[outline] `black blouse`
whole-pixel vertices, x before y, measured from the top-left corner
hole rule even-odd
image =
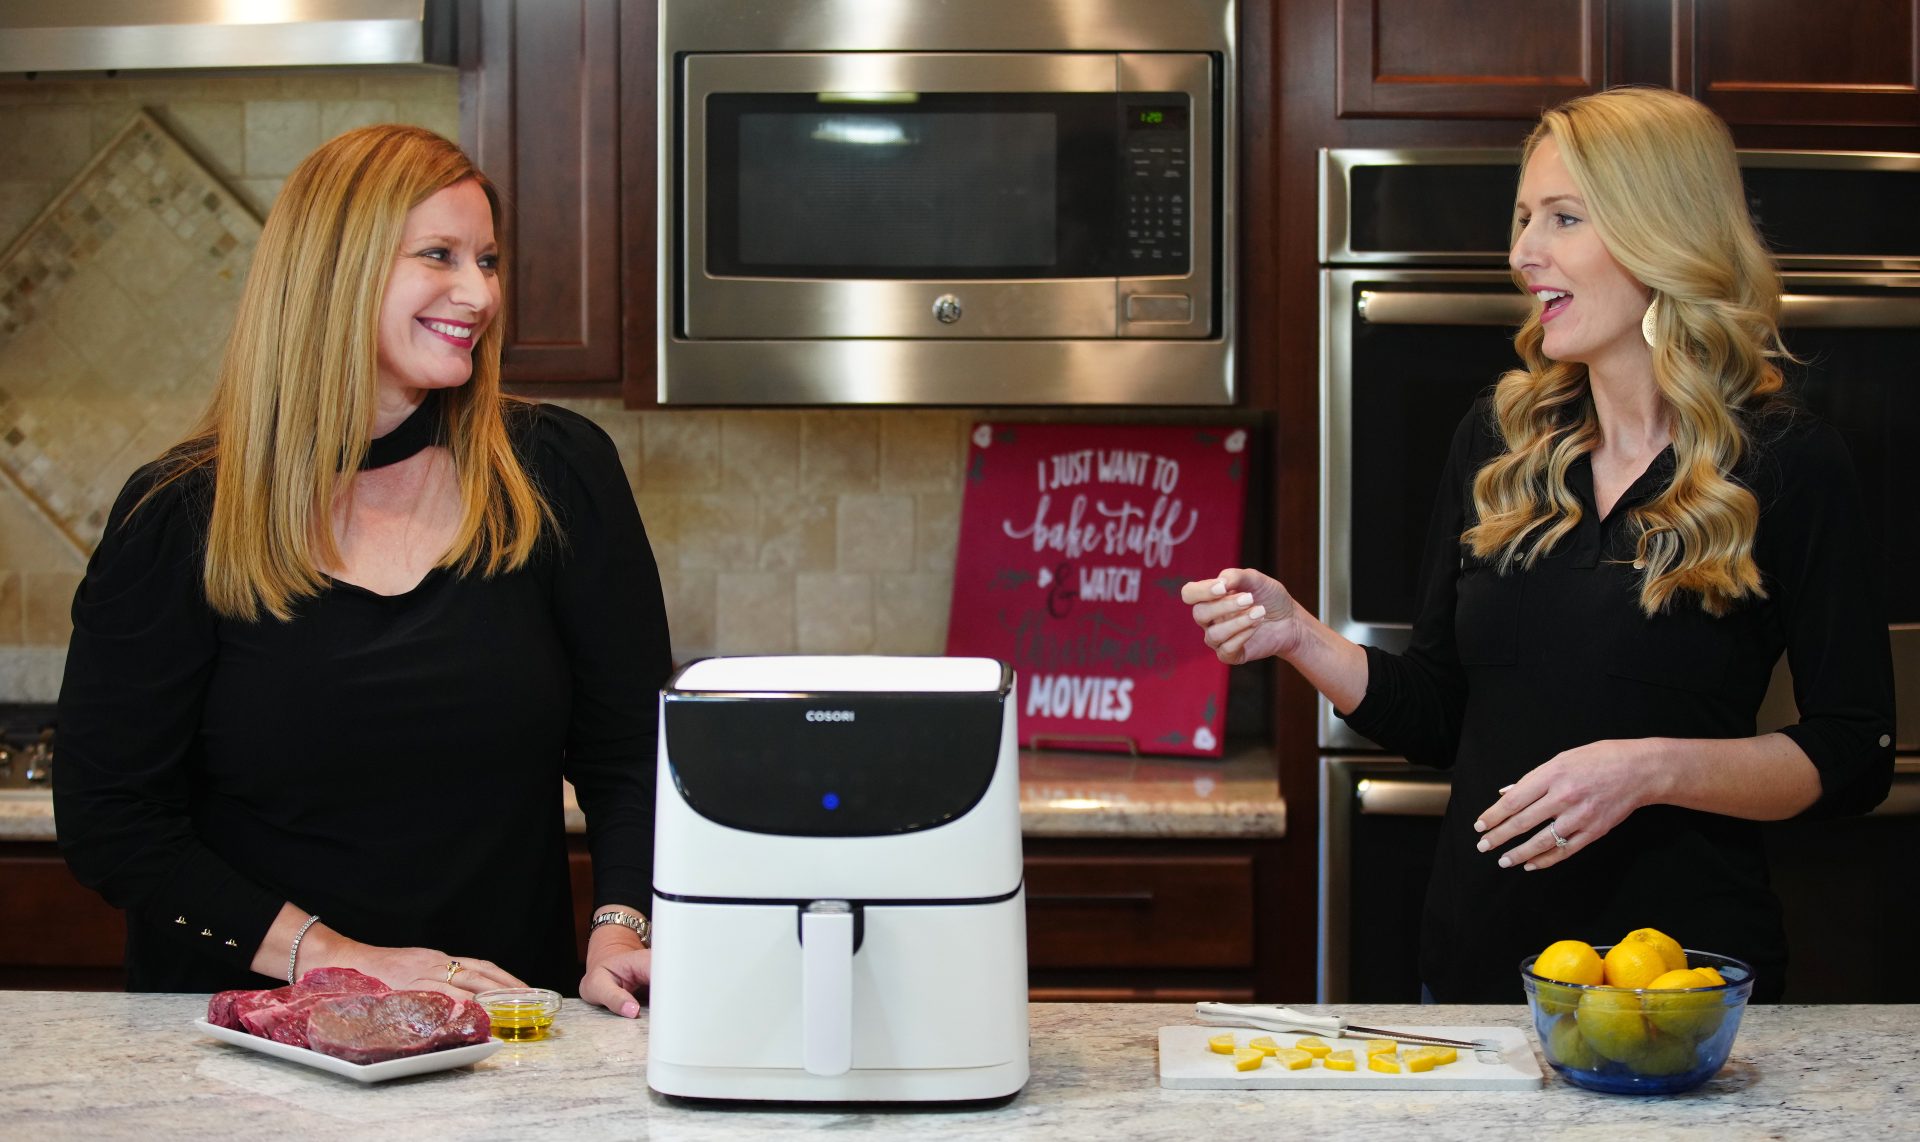
[[[1568,471],[1568,485],[1586,510],[1578,527],[1531,568],[1502,575],[1467,553],[1459,538],[1473,520],[1472,475],[1504,447],[1484,398],[1457,429],[1425,547],[1420,612],[1404,656],[1367,646],[1368,693],[1346,720],[1356,731],[1420,764],[1452,768],[1452,791],[1430,877],[1419,952],[1423,979],[1441,1002],[1518,1002],[1520,959],[1561,938],[1608,945],[1636,927],[1658,927],[1688,946],[1743,958],[1756,966],[1756,1000],[1779,996],[1787,946],[1757,823],[1669,806],[1644,807],[1567,861],[1537,872],[1497,867],[1498,852],[1479,853],[1472,823],[1506,785],[1565,750],[1606,738],[1749,738],[1776,661],[1786,651],[1801,720],[1781,730],[1805,752],[1819,772],[1822,792],[1809,816],[1865,813],[1887,795],[1893,768],[1894,701],[1889,637],[1851,463],[1836,431],[1804,414],[1770,413],[1753,423],[1754,447],[1735,475],[1755,493],[1762,511],[1753,549],[1768,598],[1745,601],[1716,619],[1685,595],[1651,619],[1641,613],[1628,508],[1650,498],[1670,481],[1675,460],[1669,447],[1629,489],[1603,522],[1596,511],[1590,464],[1583,458]]]
[[[59,843],[77,877],[129,912],[127,979],[131,990],[200,991],[262,985],[247,966],[285,900],[354,939],[385,946],[428,946],[493,960],[528,982],[572,994],[578,985],[560,779],[572,780],[589,823],[596,903],[650,903],[657,694],[671,663],[657,568],[613,444],[595,424],[563,408],[512,405],[507,412],[515,448],[559,520],[523,570],[489,577],[437,568],[408,593],[384,597],[343,581],[301,605],[292,621],[234,622],[209,609],[200,583],[212,483],[204,470],[167,486],[134,511],[158,475],[151,465],[127,483],[74,601],[74,629],[60,701],[61,756],[54,788]]]

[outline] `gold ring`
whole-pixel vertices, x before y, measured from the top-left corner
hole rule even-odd
[[[450,983],[452,980],[460,971],[465,970],[458,960],[450,960],[445,967],[445,982]]]

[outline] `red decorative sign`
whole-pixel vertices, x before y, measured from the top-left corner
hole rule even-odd
[[[1240,428],[982,423],[972,433],[946,653],[1004,659],[1017,670],[1021,745],[1220,756],[1228,669],[1205,645],[1178,593],[1185,581],[1210,577],[1239,560],[1248,434]]]

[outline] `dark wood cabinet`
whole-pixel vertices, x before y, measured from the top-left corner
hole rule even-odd
[[[622,368],[622,273],[630,256],[652,261],[650,233],[644,250],[626,251],[622,243],[620,140],[620,10],[617,0],[478,0],[462,27],[462,137],[475,160],[501,190],[505,202],[507,338],[503,350],[503,377],[508,383],[618,384]]]
[[[1907,129],[1904,139],[1888,138],[1889,146],[1912,150],[1920,141],[1911,131],[1920,127],[1920,1],[1907,0],[1673,0],[1674,86],[1701,100],[1732,124],[1865,126]]]
[[[1605,87],[1607,0],[1336,0],[1338,24],[1338,114],[1342,117],[1450,118],[1536,118],[1541,108]]]
[[[0,842],[0,948],[0,989],[118,990],[124,987],[125,915],[77,882],[52,843]]]

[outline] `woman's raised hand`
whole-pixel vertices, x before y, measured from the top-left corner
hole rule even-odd
[[[1295,603],[1282,584],[1257,570],[1228,567],[1212,579],[1189,582],[1182,587],[1181,600],[1192,605],[1193,620],[1202,628],[1205,640],[1221,661],[1234,665],[1284,653],[1293,637],[1291,624],[1285,621],[1295,616]]]

